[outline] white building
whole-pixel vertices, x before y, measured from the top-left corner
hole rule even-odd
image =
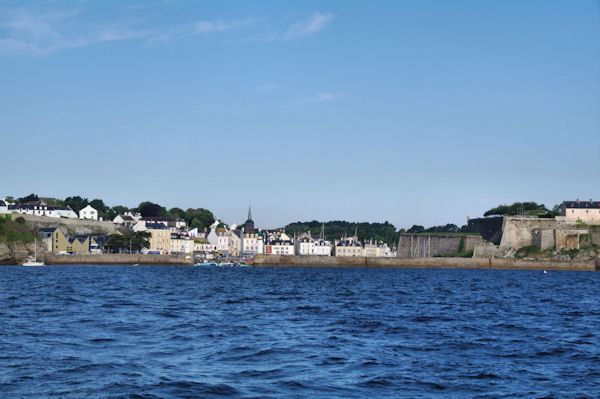
[[[171,233],[171,253],[183,253],[188,254],[193,252],[195,247],[194,242],[189,236],[175,233]]]
[[[312,249],[312,255],[315,256],[331,256],[332,254],[333,246],[331,242],[323,239],[318,239],[314,241]]]
[[[217,246],[217,251],[222,254],[226,255],[229,254],[229,234],[227,229],[217,227],[222,223],[217,220],[211,226],[211,230],[207,236],[207,240],[212,244]]]
[[[79,217],[81,219],[85,219],[98,220],[98,212],[96,209],[89,205],[87,205],[87,206],[80,210]]]
[[[0,201],[0,214],[5,214],[9,213],[8,208],[8,203],[3,199],[1,200]]]
[[[272,241],[264,246],[264,253],[268,255],[285,255],[294,256],[294,244],[290,241],[282,241],[278,240],[276,241]]]
[[[246,231],[242,228],[242,237],[241,242],[242,252],[243,256],[253,256],[257,254],[264,254],[264,240],[261,232],[253,229],[253,230]]]
[[[125,214],[123,215],[118,215],[113,219],[113,223],[116,224],[124,226],[128,228],[133,228],[133,226],[138,222],[130,215]]]
[[[368,257],[382,257],[391,256],[391,251],[387,244],[381,241],[373,241],[372,239],[364,243],[363,250],[363,256]]]
[[[600,224],[600,201],[584,201],[580,201],[578,199],[575,201],[563,201],[561,208],[561,214],[567,222],[580,222],[594,224]]]
[[[338,242],[336,239],[335,248],[335,256],[350,257],[359,257],[363,256],[363,248],[362,244],[358,241],[356,236],[352,237],[344,238]]]
[[[305,256],[331,256],[333,247],[332,243],[324,239],[324,225],[323,225],[320,238],[316,239],[311,236],[310,232],[303,234],[299,237],[295,239],[295,245],[296,255]]]
[[[63,217],[68,218],[78,218],[78,216],[69,206],[60,206],[46,205],[42,200],[30,203],[24,204],[8,205],[8,211],[12,213],[28,214],[28,215],[52,217],[57,218]]]

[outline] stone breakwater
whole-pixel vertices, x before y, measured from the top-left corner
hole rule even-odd
[[[442,268],[465,269],[500,269],[523,270],[557,270],[590,271],[600,270],[600,265],[594,262],[576,261],[530,260],[519,260],[484,258],[415,258],[411,259],[389,258],[341,257],[295,256],[265,255],[255,255],[254,262],[254,267],[332,267],[342,268],[346,267],[357,268]]]
[[[140,266],[149,265],[180,266],[193,266],[192,256],[187,257],[183,255],[164,255],[142,254],[119,254],[65,255],[58,255],[47,252],[45,255],[45,265],[130,265],[139,264]]]

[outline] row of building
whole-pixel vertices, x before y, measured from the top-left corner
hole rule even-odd
[[[130,229],[135,232],[146,231],[150,233],[150,247],[148,251],[152,253],[201,253],[212,256],[252,257],[258,254],[276,255],[323,256],[363,256],[392,257],[396,255],[395,249],[380,241],[371,240],[363,242],[359,241],[356,235],[331,242],[326,240],[323,227],[319,237],[313,237],[309,231],[298,236],[290,236],[281,229],[269,230],[256,228],[249,208],[247,221],[241,226],[234,225],[227,227],[218,221],[214,222],[207,231],[198,231],[198,229],[188,229],[184,220],[175,218],[161,217],[143,217],[138,214],[127,213],[116,217],[113,221],[117,225]]]
[[[98,211],[90,205],[88,205],[80,210],[78,215],[73,209],[68,206],[47,205],[44,201],[33,201],[25,203],[12,204],[4,199],[0,199],[0,214],[14,213],[57,218],[68,218],[98,220]]]

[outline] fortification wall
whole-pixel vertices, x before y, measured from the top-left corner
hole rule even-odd
[[[115,224],[109,221],[100,221],[76,219],[64,218],[56,218],[13,213],[11,218],[14,220],[18,217],[23,217],[27,225],[36,230],[41,228],[50,227],[57,227],[66,235],[81,235],[85,234],[100,235],[108,235],[118,233]]]
[[[596,266],[594,262],[588,261],[521,260],[477,258],[416,258],[410,259],[388,258],[366,258],[302,256],[256,255],[254,261],[254,267],[322,267],[345,268],[418,268],[489,269],[534,270],[559,270],[592,271],[600,269],[600,265]]]
[[[571,230],[588,230],[589,226],[574,223],[570,223],[552,218],[534,218],[510,216],[505,216],[503,224],[503,233],[500,245],[500,249],[509,248],[519,249],[523,247],[532,245],[542,239],[538,237],[534,237],[535,231],[552,230],[556,229]],[[549,239],[547,233],[545,239]]]
[[[404,233],[400,235],[397,258],[411,258],[414,251],[418,248],[417,252],[423,256],[423,254],[432,256],[445,255],[457,253],[462,241],[464,241],[464,251],[472,251],[478,245],[480,245],[484,242],[480,236],[459,236],[437,235],[433,234],[429,235],[406,234]],[[426,248],[430,247],[430,251]]]
[[[503,217],[501,216],[499,217],[493,217],[477,218],[469,219],[467,226],[467,232],[472,233],[477,233],[481,235],[485,241],[491,242],[497,245],[501,242],[502,232]]]

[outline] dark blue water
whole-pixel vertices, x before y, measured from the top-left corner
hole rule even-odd
[[[0,397],[357,397],[600,397],[600,273],[578,272],[449,270],[282,269],[154,267],[89,267],[0,268]]]

